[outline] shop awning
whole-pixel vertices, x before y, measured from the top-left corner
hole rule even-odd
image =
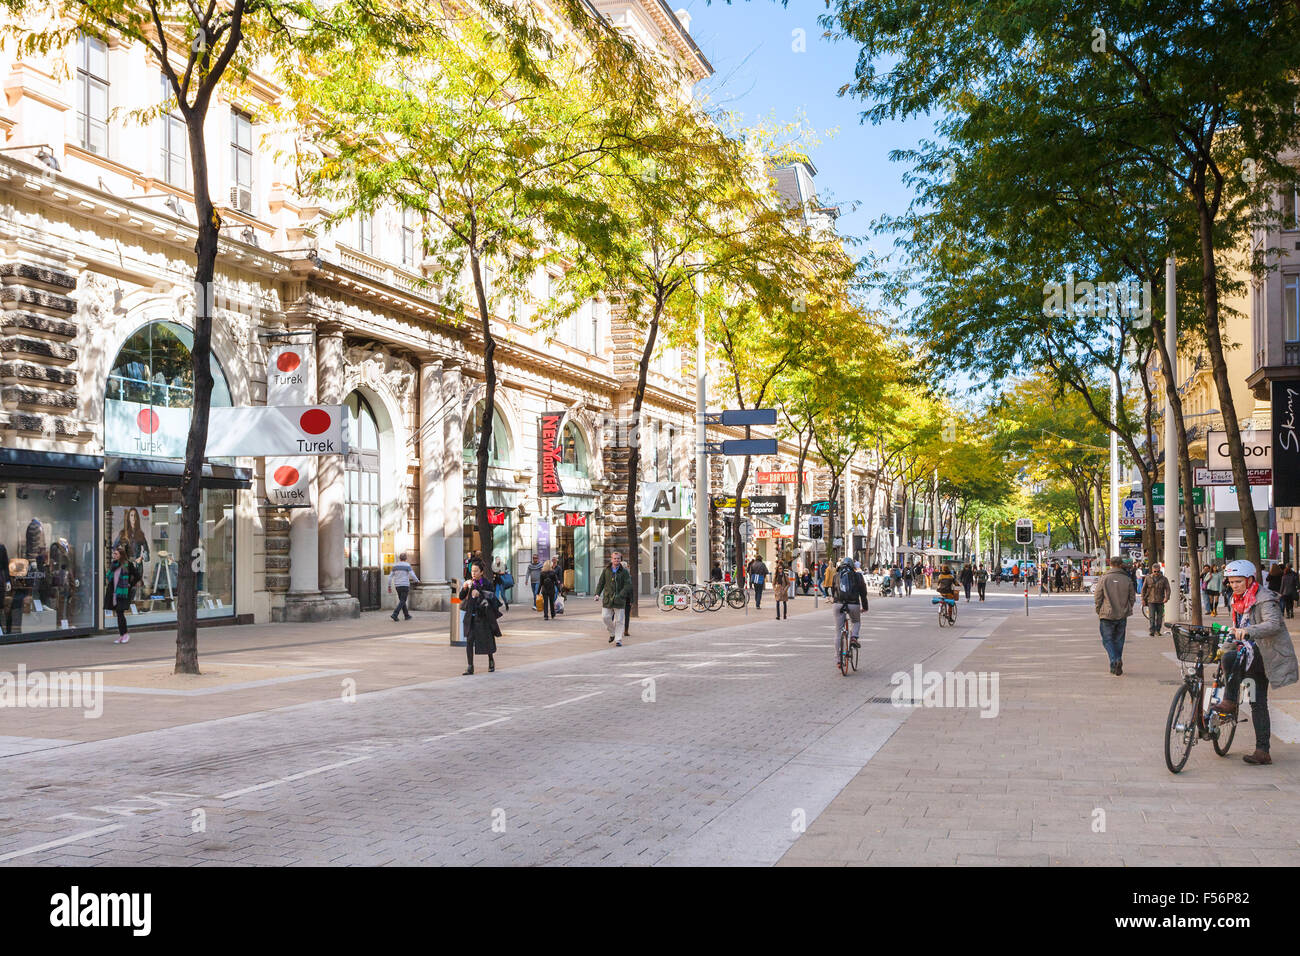
[[[184,462],[166,459],[118,458],[110,457],[105,460],[105,481],[113,483],[170,487],[180,487],[184,471]],[[211,463],[204,463],[200,487],[209,488],[242,489],[252,488],[252,469]]]
[[[30,480],[53,481],[68,480],[97,481],[104,468],[103,456],[55,453],[16,448],[0,448],[0,477],[9,480]]]

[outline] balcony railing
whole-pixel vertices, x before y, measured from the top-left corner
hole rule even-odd
[[[1283,364],[1290,366],[1300,365],[1300,342],[1284,342]]]

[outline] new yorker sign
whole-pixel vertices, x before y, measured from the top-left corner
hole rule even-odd
[[[563,448],[561,437],[561,426],[565,411],[543,413],[539,422],[539,497],[561,497],[565,494],[558,475],[558,465],[562,462]]]

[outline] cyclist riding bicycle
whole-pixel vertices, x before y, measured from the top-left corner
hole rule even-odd
[[[957,597],[957,581],[949,566],[945,563],[935,583],[935,588],[941,597],[952,600],[954,604],[950,609],[953,618],[955,618],[955,604]]]
[[[868,597],[866,585],[861,573],[856,570],[852,559],[845,557],[840,563],[831,577],[831,594],[832,598],[837,650],[839,646],[839,632],[844,623],[846,613],[851,622],[850,643],[852,647],[860,647],[859,638],[862,611],[868,610]]]

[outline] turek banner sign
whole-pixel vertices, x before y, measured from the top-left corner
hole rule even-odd
[[[206,453],[208,457],[315,455],[346,454],[345,414],[342,406],[290,406],[212,407]]]

